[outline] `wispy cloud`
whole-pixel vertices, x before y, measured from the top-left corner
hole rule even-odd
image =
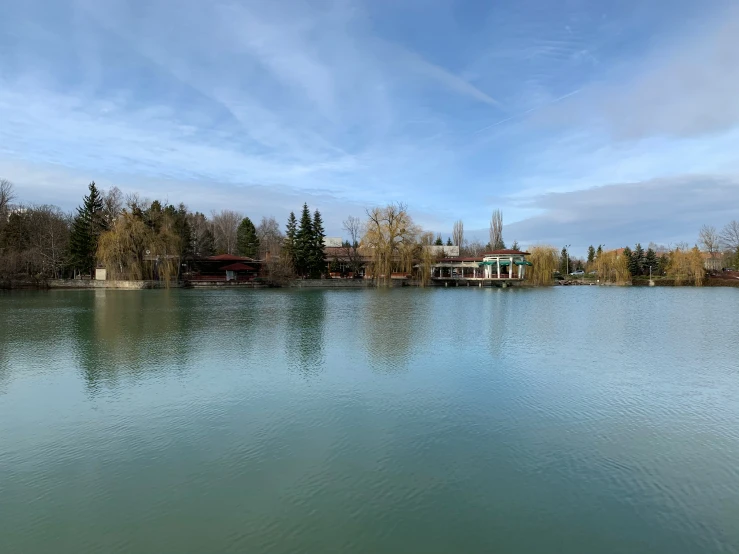
[[[485,226],[491,209],[502,207],[511,226],[545,216],[549,194],[583,193],[618,183],[665,183],[678,189],[683,175],[710,175],[719,180],[739,173],[735,144],[739,136],[737,12],[725,10],[721,0],[702,12],[688,1],[646,3],[633,0],[561,7],[538,0],[469,4],[450,1],[437,11],[422,3],[399,4],[344,0],[331,2],[151,1],[140,5],[121,0],[36,0],[7,6],[0,27],[0,170],[18,183],[25,201],[42,201],[41,190],[69,209],[78,203],[73,193],[53,196],[53,187],[33,186],[33,180],[66,182],[79,176],[78,197],[90,179],[165,193],[174,201],[179,189],[194,209],[204,209],[215,199],[228,206],[251,194],[250,209],[284,213],[301,195],[325,204],[326,218],[339,222],[347,210],[391,200],[407,200],[421,221],[439,231],[461,216],[469,228]],[[553,238],[566,223],[560,216],[546,220]]]

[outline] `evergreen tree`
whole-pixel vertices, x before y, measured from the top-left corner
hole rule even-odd
[[[192,254],[191,231],[187,216],[187,208],[181,203],[178,207],[171,205],[166,206],[163,213],[163,220],[169,226],[169,230],[176,238],[176,242],[178,246],[179,256],[184,259],[189,258]]]
[[[643,271],[644,257],[644,251],[640,243],[637,243],[634,250],[631,255],[629,262],[629,270],[633,277],[634,276],[642,275]]]
[[[285,256],[292,267],[295,271],[295,246],[297,234],[297,220],[294,213],[291,210],[286,227],[286,233],[283,250]]]
[[[588,248],[588,252],[587,261],[590,265],[591,264],[595,261],[596,252],[595,248],[591,245]]]
[[[203,233],[198,244],[199,248],[198,252],[193,250],[193,255],[197,257],[205,257],[212,256],[215,251],[215,237],[213,233],[210,229],[206,229]]]
[[[215,251],[215,238],[210,223],[201,212],[191,213],[186,215],[187,227],[189,230],[189,244],[187,248],[187,253],[197,258],[202,258],[212,256]]]
[[[650,266],[652,269],[652,274],[656,273],[658,268],[658,261],[657,256],[655,252],[652,248],[648,248],[644,260],[644,266],[645,272],[649,270]]]
[[[324,241],[325,233],[320,212],[315,210],[312,225],[312,247],[310,255],[309,272],[312,277],[319,277],[325,268],[324,257]]]
[[[604,252],[603,251],[602,245],[599,245],[596,252],[596,258],[602,256],[600,255]]]
[[[515,239],[511,247],[512,250],[520,251],[520,247],[517,241]]]
[[[448,239],[446,245],[447,246],[453,246],[453,244],[451,238],[452,237],[448,237]]]
[[[31,234],[28,227],[29,223],[27,213],[18,212],[16,213],[11,213],[8,218],[0,233],[0,252],[9,251],[22,252],[30,247],[29,240]]]
[[[302,212],[299,227],[296,233],[294,250],[295,266],[297,273],[304,276],[310,271],[311,257],[313,242],[312,218],[307,203],[305,203]]]
[[[560,266],[559,270],[562,275],[567,275],[569,262],[569,254],[566,247],[563,247],[561,251],[560,260]]]
[[[244,217],[237,229],[237,251],[239,255],[252,258],[257,258],[259,251],[259,239],[257,235],[255,226],[248,217]]]
[[[440,234],[438,234],[436,239],[434,243],[434,245],[439,246],[443,246],[443,242],[442,238]]]
[[[102,197],[93,181],[89,186],[89,194],[84,197],[82,205],[77,208],[77,214],[74,219],[70,239],[70,256],[73,268],[83,271],[88,271],[93,274],[96,263],[96,255],[99,236],[108,227],[104,217]]]
[[[164,214],[161,203],[157,200],[154,200],[151,204],[148,209],[142,212],[142,217],[147,226],[157,234],[160,232],[163,222]]]
[[[631,270],[631,260],[633,252],[628,246],[624,248],[623,253],[622,255],[626,258],[626,262],[629,268],[629,273]]]

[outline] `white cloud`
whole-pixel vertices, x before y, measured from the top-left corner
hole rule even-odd
[[[521,200],[512,200],[512,203],[536,210],[539,214],[504,227],[506,235],[528,244],[542,242],[558,245],[569,243],[582,250],[589,244],[605,244],[616,247],[653,241],[658,243],[695,242],[701,224],[711,224],[719,227],[736,216],[735,206],[739,205],[739,174],[732,176],[702,175],[689,175],[637,182],[612,184],[574,191],[545,193]]]

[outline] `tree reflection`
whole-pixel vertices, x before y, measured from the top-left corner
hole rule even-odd
[[[287,313],[287,325],[285,347],[288,360],[301,371],[307,373],[313,373],[320,370],[324,362],[324,330],[326,307],[325,291],[309,291],[295,292],[289,296],[289,303],[290,307]]]
[[[75,346],[75,355],[89,389],[95,392],[100,386],[115,387],[123,380],[143,378],[162,370],[176,371],[184,366],[189,356],[193,321],[190,311],[182,305],[183,297],[181,291],[122,291],[98,290],[81,298],[83,308],[75,312],[73,319]]]
[[[373,369],[381,371],[396,371],[406,369],[415,348],[421,347],[419,343],[414,343],[415,337],[429,337],[429,313],[427,309],[434,291],[428,290],[377,289],[366,304],[362,316],[363,328],[365,332],[365,344]]]

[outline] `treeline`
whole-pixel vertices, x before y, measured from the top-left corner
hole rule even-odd
[[[645,251],[639,242],[633,248],[627,247],[605,252],[601,244],[596,248],[589,245],[587,259],[580,259],[570,257],[566,247],[560,253],[557,271],[563,275],[569,272],[580,270],[596,274],[602,281],[623,283],[639,277],[664,277],[674,280],[675,284],[690,284],[701,285],[707,273],[716,273],[724,269],[739,269],[739,221],[730,221],[719,234],[712,226],[703,226],[700,232],[698,243],[691,247],[686,243],[681,243],[669,248],[651,243]]]
[[[175,278],[191,260],[217,254],[233,254],[262,259],[270,252],[279,253],[283,240],[279,225],[274,218],[264,216],[258,226],[238,212],[227,210],[212,213],[209,217],[199,212],[190,212],[185,205],[146,200],[134,194],[125,197],[117,187],[101,192],[93,181],[79,207],[72,213],[67,213],[55,206],[14,204],[13,184],[6,180],[0,180],[0,276],[7,278],[18,274],[38,278],[61,278],[92,274],[99,263],[107,268],[112,279]]]
[[[0,180],[0,277],[24,275],[42,279],[92,275],[97,265],[106,266],[110,278],[126,279],[177,278],[191,267],[189,262],[216,254],[232,254],[263,260],[262,268],[270,278],[278,281],[298,276],[317,278],[337,269],[357,274],[362,268],[380,284],[389,282],[393,273],[415,273],[422,283],[430,280],[431,267],[443,253],[429,246],[459,246],[461,256],[481,256],[485,251],[505,249],[502,211],[496,210],[491,214],[488,243],[466,240],[463,221],[456,221],[445,243],[440,234],[426,231],[414,222],[405,203],[394,203],[365,210],[365,218],[350,216],[342,223],[346,238],[340,260],[324,259],[325,232],[321,213],[303,204],[299,220],[292,211],[283,230],[274,217],[263,217],[257,226],[245,215],[228,209],[209,214],[189,211],[185,205],[140,198],[137,194],[125,195],[116,187],[101,192],[92,181],[78,209],[69,214],[54,206],[14,204],[14,188],[8,180]],[[589,247],[586,259],[571,257],[567,246],[560,251],[547,245],[531,246],[533,267],[526,276],[542,284],[551,280],[555,274],[579,270],[597,273],[599,280],[618,282],[649,274],[671,276],[684,282],[702,280],[701,266],[708,265],[739,268],[739,221],[731,221],[720,232],[710,226],[701,227],[698,242],[704,250],[683,243],[670,249],[653,245],[606,251],[603,245]],[[517,251],[520,245],[514,240],[510,248]],[[705,263],[706,252],[711,263]]]

